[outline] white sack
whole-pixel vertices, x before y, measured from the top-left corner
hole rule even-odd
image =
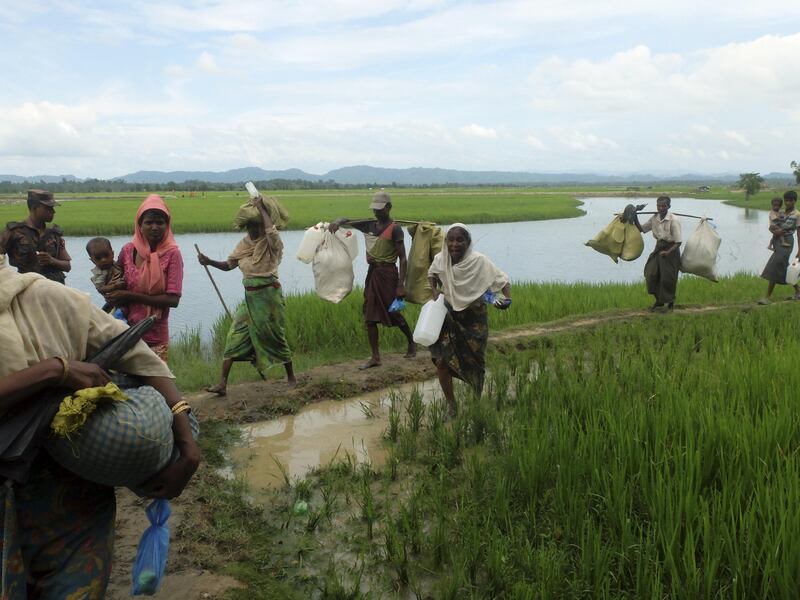
[[[349,229],[339,228],[335,234],[345,245],[351,258],[354,262],[359,253],[358,241],[354,231]]]
[[[330,233],[326,228],[322,240],[317,247],[312,264],[315,281],[316,293],[323,299],[337,304],[353,290],[354,274],[351,257],[346,244],[337,235]]]
[[[708,279],[714,282],[718,281],[716,269],[717,254],[721,241],[720,237],[706,219],[702,219],[697,227],[687,240],[681,254],[681,270],[686,273],[697,275]]]

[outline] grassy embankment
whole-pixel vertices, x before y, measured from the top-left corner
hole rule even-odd
[[[491,188],[471,189],[446,189],[424,190],[403,188],[391,190],[393,202],[393,216],[398,219],[427,220],[443,224],[455,222],[488,223],[576,217],[581,215],[580,202],[570,193],[544,193],[536,190]],[[103,235],[130,234],[135,213],[145,194],[141,193],[65,201],[58,207],[55,222],[61,226],[67,235]],[[329,191],[276,192],[272,194],[282,202],[290,213],[289,229],[304,229],[322,220],[331,220],[340,216],[365,218],[373,216],[368,208],[372,191]],[[208,192],[204,195],[177,197],[163,196],[172,213],[173,230],[177,233],[204,232],[227,232],[232,230],[232,220],[239,206],[248,200],[245,192]],[[0,223],[25,218],[27,210],[24,204],[0,205]]]
[[[798,404],[800,328],[793,302],[757,310],[732,309],[710,314],[677,314],[624,323],[608,323],[591,330],[558,334],[491,350],[488,362],[492,375],[483,398],[477,401],[460,388],[461,414],[450,424],[444,422],[440,404],[424,406],[414,394],[390,414],[387,430],[388,460],[383,468],[358,467],[345,455],[320,471],[275,493],[264,509],[242,501],[243,484],[224,484],[210,472],[200,484],[200,509],[185,523],[179,536],[196,545],[198,564],[234,575],[249,587],[229,593],[231,598],[362,598],[367,588],[373,597],[475,598],[796,598],[800,592],[800,473]],[[297,499],[309,501],[308,515],[291,516]]]
[[[369,351],[361,315],[362,290],[358,287],[338,306],[325,302],[312,293],[287,297],[286,309],[288,341],[295,354],[295,368],[300,371],[323,364],[367,357]],[[642,283],[630,284],[524,284],[513,287],[513,307],[507,311],[492,310],[490,314],[490,328],[496,331],[600,312],[648,307],[652,301]],[[216,380],[228,325],[227,319],[220,319],[214,326],[213,343],[203,344],[199,332],[184,335],[170,346],[170,366],[176,374],[181,388],[188,391],[202,388]],[[723,279],[715,284],[693,276],[682,276],[678,290],[678,304],[721,304],[753,301],[763,295],[766,283],[754,276],[742,275]],[[400,352],[404,347],[404,338],[398,330],[381,328],[381,348],[387,352]],[[255,380],[258,376],[247,363],[238,363],[232,370],[231,383]],[[410,304],[404,314],[413,328],[420,308]],[[279,367],[270,369],[270,376],[283,377],[283,369]]]

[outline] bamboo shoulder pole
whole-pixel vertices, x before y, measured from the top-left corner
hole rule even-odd
[[[714,219],[710,217],[706,217],[672,212],[675,216],[685,217],[689,218],[702,219],[713,221]],[[658,211],[637,211],[636,215],[651,215],[658,214]],[[623,213],[613,213],[617,216]]]

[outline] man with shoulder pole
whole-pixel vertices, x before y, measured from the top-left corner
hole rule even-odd
[[[373,196],[370,206],[375,216],[374,220],[359,221],[345,218],[339,218],[328,226],[332,234],[341,226],[348,226],[360,230],[365,236],[367,260],[369,266],[364,288],[364,302],[363,311],[371,353],[370,359],[362,365],[361,369],[376,367],[381,365],[378,324],[388,327],[398,327],[407,339],[407,350],[405,357],[410,358],[416,355],[416,347],[408,324],[400,312],[389,312],[389,308],[395,298],[403,298],[405,294],[405,282],[407,266],[407,259],[402,228],[389,216],[392,206],[390,195],[382,190]]]

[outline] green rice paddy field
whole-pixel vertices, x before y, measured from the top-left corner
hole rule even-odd
[[[392,189],[393,215],[396,219],[425,220],[441,223],[450,223],[465,220],[472,223],[502,222],[574,217],[584,213],[578,208],[581,203],[568,193],[548,193],[519,189],[451,189],[434,190]],[[145,194],[140,193],[107,195],[88,199],[69,199],[68,195],[58,196],[62,202],[55,219],[68,235],[110,235],[131,233],[136,211]],[[172,214],[173,229],[176,233],[231,231],[233,218],[239,206],[248,200],[246,193],[226,192],[187,193],[163,194]],[[272,194],[282,202],[290,214],[289,229],[304,229],[322,220],[331,220],[340,216],[367,218],[373,216],[368,207],[372,192],[368,190],[332,191],[276,192]],[[24,203],[0,205],[0,223],[25,218],[27,211]]]
[[[739,306],[708,313],[679,312],[497,345],[489,354],[490,379],[482,399],[459,387],[460,413],[446,422],[441,404],[423,405],[417,393],[394,405],[385,434],[388,456],[385,467],[359,466],[346,453],[306,479],[290,481],[262,507],[245,502],[246,484],[207,477],[199,484],[204,517],[187,522],[181,535],[216,541],[220,562],[209,557],[205,566],[236,576],[248,588],[229,592],[231,598],[583,598],[742,598],[798,598],[800,591],[800,425],[798,406],[800,329],[796,302],[760,308]],[[594,311],[624,291],[601,287],[591,290],[564,289],[561,299],[592,295]],[[224,429],[209,423],[205,453],[213,458]],[[749,289],[750,280],[737,278],[719,284],[720,295]],[[540,319],[562,316],[556,299],[545,301]],[[301,498],[309,503],[308,515],[295,516],[291,508]],[[682,281],[681,294],[692,296],[692,285]],[[531,289],[531,306],[541,290]]]
[[[691,186],[664,188],[641,188],[609,187],[514,188],[439,188],[433,189],[403,188],[391,189],[394,207],[393,214],[397,219],[426,220],[444,224],[459,221],[473,223],[505,222],[574,217],[582,214],[578,197],[588,195],[622,196],[627,195],[655,196],[662,193],[718,199],[756,208],[766,208],[773,193],[767,190],[754,197],[745,205],[741,191],[718,187],[705,194],[694,193]],[[59,194],[62,205],[57,210],[56,221],[68,235],[130,235],[136,210],[146,192],[129,193]],[[230,231],[232,219],[238,207],[247,200],[246,192],[179,192],[162,194],[173,215],[173,230],[177,233]],[[289,229],[304,229],[323,219],[330,220],[338,216],[371,217],[368,205],[372,190],[356,190],[276,191],[268,193],[280,199],[290,213]],[[23,219],[27,214],[24,198],[20,195],[5,197],[0,205],[0,223]]]

